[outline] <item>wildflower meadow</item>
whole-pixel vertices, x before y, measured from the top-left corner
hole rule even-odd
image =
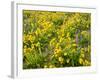
[[[45,11],[33,10],[23,10],[23,69],[27,69],[46,68],[54,68],[71,67],[90,66],[91,66],[91,13],[70,12]]]

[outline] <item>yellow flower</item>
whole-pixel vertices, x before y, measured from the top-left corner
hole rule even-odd
[[[84,48],[81,48],[81,51],[84,51]]]
[[[67,56],[67,53],[65,51],[64,56]]]
[[[60,57],[56,54],[54,54],[55,57]]]
[[[71,34],[67,33],[67,37],[71,36],[69,35]]]
[[[71,46],[72,45],[68,44],[67,43],[66,48],[70,48]]]
[[[28,40],[31,42],[33,42],[33,36],[32,35],[28,35]]]
[[[80,57],[81,56],[83,59],[85,57],[84,53],[81,53]]]
[[[57,54],[61,52],[61,49],[60,48],[56,48],[54,51],[55,54]]]
[[[67,44],[70,44],[71,40],[70,36],[69,38],[68,36],[66,40]]]
[[[81,34],[83,35],[87,34],[87,31],[82,31]]]
[[[60,44],[61,43],[58,43],[55,45],[57,46],[55,47],[61,49],[59,48]]]
[[[49,68],[54,68],[56,66],[52,65],[49,65]]]
[[[45,65],[44,64],[44,68],[47,68],[49,66]]]
[[[36,29],[35,34],[38,35],[38,31]]]
[[[89,54],[91,50],[91,46],[88,46],[88,52]]]
[[[33,50],[35,45],[33,44],[32,44],[31,47]]]
[[[49,42],[50,46],[55,45],[55,40],[57,39],[53,38],[50,42],[50,44]]]
[[[27,46],[24,46],[23,52],[26,53],[27,51]]]
[[[60,63],[63,63],[64,61],[65,60],[61,57],[58,58],[58,59]]]
[[[24,42],[25,44],[28,40],[28,35],[23,34],[25,35],[23,37]]]
[[[75,43],[71,45],[74,47],[76,47],[78,45]]]
[[[26,46],[25,44],[24,49],[28,47]]]
[[[74,49],[72,49],[72,53],[75,53],[77,51]]]
[[[87,60],[85,60],[85,65],[88,66],[90,65],[90,62]]]
[[[82,56],[83,56],[85,52],[83,47],[82,49],[81,47],[81,51],[80,52]]]
[[[87,31],[82,31],[81,33],[85,38],[89,38],[90,33]]]
[[[66,62],[69,63],[70,61],[70,59],[67,59]]]
[[[23,52],[24,52],[25,55],[26,52],[26,47]]]
[[[80,65],[81,64],[83,64],[83,59],[81,57],[79,60]]]
[[[63,40],[63,38],[61,37],[59,42],[62,42]]]
[[[62,37],[66,34],[62,33]]]
[[[77,41],[75,39],[71,41],[74,43]]]

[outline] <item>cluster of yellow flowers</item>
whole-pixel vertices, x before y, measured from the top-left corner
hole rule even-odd
[[[91,20],[90,15],[89,13],[67,12],[42,11],[36,11],[24,10],[23,13],[23,67],[24,69],[35,68],[52,68],[63,67],[86,66],[90,66],[91,64],[91,53],[90,55],[91,49],[91,41],[90,26]]]

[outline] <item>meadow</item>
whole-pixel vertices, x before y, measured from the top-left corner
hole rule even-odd
[[[87,66],[91,66],[91,14],[89,13],[71,12],[66,12],[48,11],[43,11],[27,10],[23,10],[23,69],[27,69],[46,68],[53,68],[70,67],[74,67]]]

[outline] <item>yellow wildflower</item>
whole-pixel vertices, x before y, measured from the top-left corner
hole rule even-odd
[[[61,51],[61,49],[60,48],[56,48],[54,51],[54,53],[60,53]]]
[[[56,66],[52,65],[49,65],[49,68],[54,68]]]
[[[77,46],[75,42],[74,44],[71,45],[74,47],[76,47]]]
[[[45,65],[44,64],[44,68],[47,68],[49,66]]]
[[[28,35],[28,40],[31,42],[33,42],[33,36],[32,35]]]
[[[32,44],[31,47],[33,50],[35,45],[33,44]]]
[[[66,62],[69,63],[70,61],[70,59],[67,59]]]
[[[80,57],[81,56],[83,59],[85,57],[84,53],[81,53]]]
[[[75,53],[77,51],[74,49],[72,49],[72,53]]]
[[[64,56],[67,56],[67,53],[65,51]]]
[[[85,64],[86,66],[90,65],[90,62],[87,60],[85,60]]]
[[[58,58],[58,59],[60,63],[63,63],[64,61],[65,60],[61,57]]]
[[[81,64],[83,64],[83,59],[81,57],[79,60],[80,65]]]

